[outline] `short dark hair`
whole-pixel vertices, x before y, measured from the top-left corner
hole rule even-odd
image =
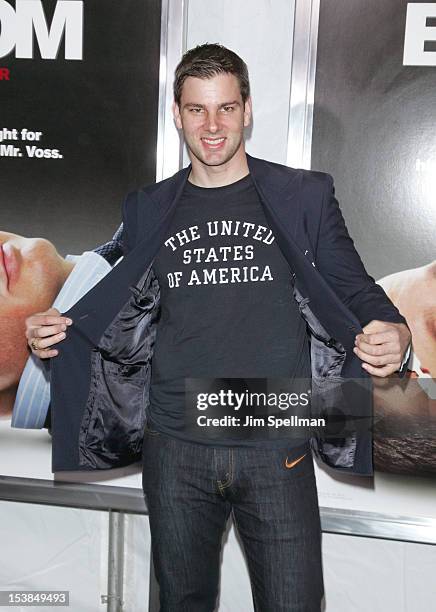
[[[233,74],[237,77],[243,102],[245,103],[250,94],[250,88],[248,71],[247,66],[243,60],[234,52],[219,44],[213,44],[205,43],[189,50],[184,54],[175,71],[175,77],[173,87],[175,102],[180,105],[182,88],[185,81],[188,77],[194,77],[203,79],[207,79],[223,73]]]

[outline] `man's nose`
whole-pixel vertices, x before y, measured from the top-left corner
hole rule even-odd
[[[217,117],[216,113],[212,112],[211,112],[207,114],[206,123],[206,128],[210,133],[214,133],[218,131],[219,127],[218,117]]]

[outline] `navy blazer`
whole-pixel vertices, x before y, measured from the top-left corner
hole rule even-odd
[[[102,257],[112,266],[124,255],[123,236],[123,225],[121,224],[116,231],[111,240],[97,247],[92,250]],[[49,405],[43,427],[48,429],[51,434],[51,409]],[[45,370],[50,371],[50,361],[42,360],[42,365],[47,369]]]
[[[59,346],[59,355],[51,361],[51,391],[53,451],[52,471],[106,469],[126,465],[140,459],[150,376],[155,329],[159,314],[159,288],[151,266],[154,258],[166,238],[176,206],[190,172],[189,166],[168,179],[129,194],[123,205],[123,232],[124,258],[118,265],[64,315],[74,319],[66,338]],[[353,351],[355,337],[367,323],[374,319],[399,323],[406,322],[380,286],[368,275],[348,233],[334,193],[332,177],[325,173],[295,169],[247,156],[250,173],[277,243],[290,266],[294,277],[294,296],[306,321],[311,340],[312,377],[316,384],[325,389],[326,384],[340,380],[358,379],[365,383],[365,399],[354,412],[360,418],[372,419],[372,407],[368,385],[370,377]],[[360,428],[356,425],[355,429],[334,438],[324,438],[322,432],[311,440],[311,445],[319,459],[334,470],[370,476],[373,472],[372,435],[369,427]]]

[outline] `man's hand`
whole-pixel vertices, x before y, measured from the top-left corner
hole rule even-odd
[[[402,323],[393,323],[373,320],[363,328],[363,333],[356,335],[354,351],[357,356],[363,361],[362,366],[369,374],[381,377],[385,377],[395,372],[400,368],[403,357],[411,339],[411,335],[407,326]]]
[[[43,359],[53,357],[58,354],[58,350],[50,348],[55,344],[61,342],[66,336],[66,327],[72,324],[72,320],[66,317],[62,317],[57,309],[53,308],[44,312],[34,314],[26,319],[26,336],[30,348],[34,354]]]

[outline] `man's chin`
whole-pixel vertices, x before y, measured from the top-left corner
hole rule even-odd
[[[195,157],[199,161],[204,165],[210,167],[215,167],[222,166],[228,163],[234,156],[236,151],[230,154],[223,152],[212,152],[208,155],[194,153]]]
[[[224,165],[230,160],[226,159],[224,160],[212,160],[214,161],[208,160],[202,160],[202,163],[207,166],[210,167],[216,167]]]

